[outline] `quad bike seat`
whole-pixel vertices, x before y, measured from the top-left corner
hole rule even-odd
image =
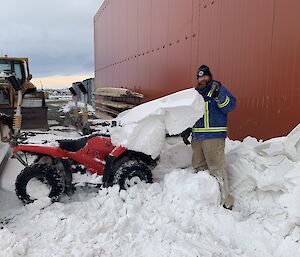
[[[68,139],[64,140],[58,140],[59,145],[61,149],[72,152],[75,152],[79,150],[85,146],[87,142],[88,138],[84,137],[82,138],[73,140]]]

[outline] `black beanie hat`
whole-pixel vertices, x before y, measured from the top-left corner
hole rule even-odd
[[[207,76],[212,77],[212,75],[208,66],[204,65],[202,65],[198,68],[197,75],[197,79],[198,81],[199,77],[206,75],[209,75]]]

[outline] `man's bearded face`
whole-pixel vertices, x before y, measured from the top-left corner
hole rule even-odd
[[[210,81],[210,77],[207,75],[203,75],[205,76],[200,76],[198,79],[198,87],[202,89],[206,87]]]

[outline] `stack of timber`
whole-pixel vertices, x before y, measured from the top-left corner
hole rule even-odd
[[[100,119],[107,119],[116,117],[122,111],[130,109],[141,103],[144,96],[139,93],[131,91],[128,89],[124,88],[106,87],[96,89],[94,94],[95,96],[95,116]]]

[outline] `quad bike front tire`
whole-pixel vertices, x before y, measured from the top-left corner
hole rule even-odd
[[[132,181],[134,185],[136,183],[139,181],[143,181],[147,183],[152,183],[152,173],[150,169],[143,161],[139,160],[130,160],[129,158],[129,160],[123,163],[118,167],[114,173],[114,180],[113,184],[119,184],[121,190],[122,189],[127,189],[132,185]]]
[[[48,164],[43,164],[35,163],[22,170],[20,174],[17,176],[15,184],[15,190],[18,197],[24,204],[28,204],[33,202],[37,199],[30,195],[27,189],[27,185],[32,179],[36,179],[45,184],[49,187],[50,193],[49,191],[48,197],[51,198],[52,202],[59,201],[65,189],[65,173],[52,166]]]

